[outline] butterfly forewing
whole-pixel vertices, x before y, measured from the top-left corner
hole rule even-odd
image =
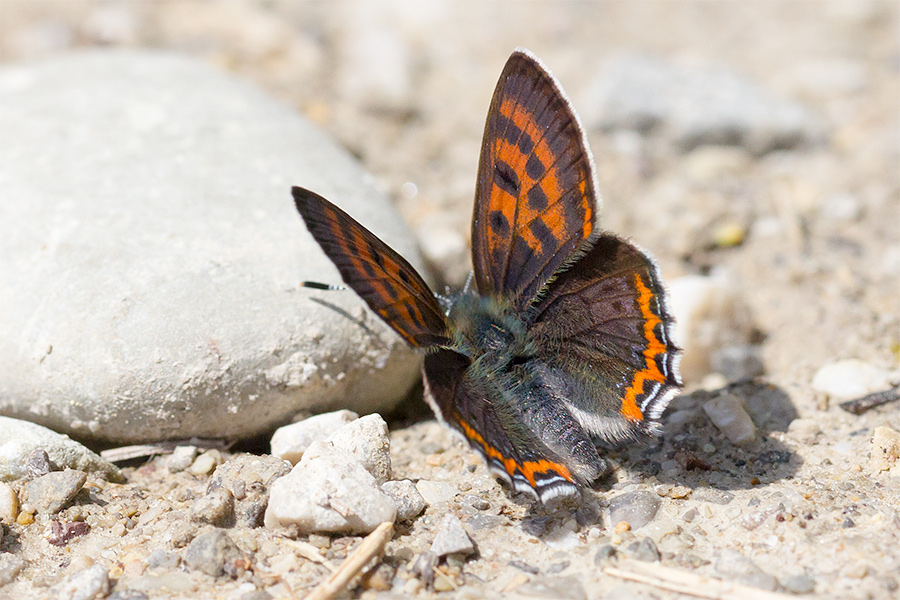
[[[595,217],[595,180],[592,161],[581,126],[561,88],[536,58],[523,51],[517,51],[508,60],[494,94],[486,123],[479,167],[472,230],[473,261],[478,291],[484,295],[500,295],[510,298],[518,310],[523,310],[534,298],[547,281],[580,247],[593,230]]]
[[[673,319],[665,303],[664,291],[658,271],[651,258],[634,245],[609,233],[599,237],[588,252],[555,279],[534,309],[532,331],[544,359],[564,367],[592,393],[568,399],[578,415],[592,415],[597,426],[594,432],[609,438],[620,437],[660,416],[668,401],[680,385],[677,369],[678,349],[673,343],[671,333]],[[619,423],[614,428],[601,423]],[[591,419],[584,418],[584,424],[590,426]]]
[[[445,343],[446,322],[437,300],[423,279],[407,261],[359,223],[332,203],[311,191],[295,186],[292,190],[296,205],[310,232],[338,269],[345,283],[355,291],[377,314],[412,346],[424,347]]]

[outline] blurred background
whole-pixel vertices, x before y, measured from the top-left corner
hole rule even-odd
[[[732,315],[744,338],[759,346],[769,374],[784,385],[805,381],[826,360],[853,356],[893,368],[900,359],[900,61],[897,1],[827,1],[451,2],[447,1],[303,2],[294,0],[200,1],[0,0],[0,65],[36,60],[91,47],[156,49],[186,54],[252,81],[318,124],[360,160],[409,221],[439,284],[460,285],[469,271],[468,234],[481,133],[492,91],[507,56],[517,46],[529,47],[554,72],[583,118],[596,159],[604,202],[601,225],[631,238],[657,256],[668,279],[690,274],[716,276],[741,306]]]

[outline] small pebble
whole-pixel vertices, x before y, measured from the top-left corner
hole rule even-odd
[[[781,580],[782,587],[787,591],[794,594],[805,594],[812,593],[815,588],[815,584],[814,579],[809,575],[805,573],[797,575],[791,576]]]
[[[703,408],[713,424],[735,445],[748,445],[756,440],[756,428],[750,416],[742,399],[731,394],[726,393],[705,403]]]
[[[691,523],[699,516],[699,512],[697,508],[693,508],[683,514],[682,518],[686,523]]]
[[[299,462],[306,450],[313,441],[324,440],[344,426],[359,418],[357,413],[347,410],[340,410],[311,417],[276,430],[270,441],[272,455],[287,460],[295,465]]]
[[[192,465],[198,453],[198,447],[191,445],[181,445],[175,447],[172,453],[166,461],[166,465],[169,471],[173,473],[183,471]]]
[[[613,545],[609,544],[605,544],[599,548],[596,554],[595,553],[594,561],[596,565],[600,565],[613,557],[617,554],[617,550]]]
[[[108,593],[111,585],[107,569],[101,565],[94,565],[73,574],[52,588],[52,596],[59,600],[88,600],[105,597]]]
[[[88,523],[81,521],[66,521],[64,522],[56,521],[51,522],[51,532],[47,539],[51,545],[60,546],[64,546],[73,538],[85,535],[90,531],[90,527]]]
[[[178,567],[181,563],[181,559],[179,555],[173,552],[166,551],[162,549],[158,548],[152,551],[148,557],[147,562],[149,568],[154,569],[173,569]]]
[[[458,554],[469,555],[475,552],[475,548],[458,517],[452,514],[447,514],[439,526],[430,549],[436,556],[441,557],[451,554]]]
[[[390,441],[387,424],[379,414],[370,414],[352,421],[344,425],[327,438],[335,447],[344,450],[359,461],[373,476],[380,485],[391,479],[392,472],[390,456]]]
[[[388,481],[381,485],[381,490],[393,499],[397,507],[397,519],[400,521],[410,521],[416,518],[424,510],[426,505],[425,500],[419,492],[414,483],[408,480],[401,480],[397,481]]]
[[[0,554],[0,588],[13,581],[20,572],[25,568],[26,564],[25,560],[18,556],[7,552],[4,552]]]
[[[211,524],[220,527],[224,527],[234,523],[235,515],[234,511],[235,505],[234,498],[230,491],[224,488],[218,488],[209,492],[195,501],[191,508],[191,517],[198,522]]]
[[[652,539],[648,537],[644,537],[638,545],[634,555],[636,559],[646,562],[658,562],[660,559],[660,553],[656,545]]]
[[[0,481],[0,520],[8,524],[15,523],[19,514],[19,505],[18,496],[11,486],[4,482]]]
[[[49,473],[53,470],[47,452],[43,449],[37,449],[28,455],[26,462],[26,470],[30,479],[34,479],[40,477]]]
[[[651,522],[655,517],[661,505],[661,501],[657,493],[645,491],[636,491],[619,495],[609,500],[609,518],[611,523],[615,523],[617,531],[621,522],[626,522],[631,529],[637,529]]]
[[[812,381],[813,389],[830,397],[842,400],[847,400],[861,397],[867,394],[891,387],[892,372],[856,359],[847,359],[823,365],[815,374]]]
[[[715,565],[716,573],[725,578],[734,580],[745,585],[773,591],[777,588],[778,582],[776,578],[760,569],[755,562],[732,549],[723,549],[720,554]]]
[[[199,571],[214,577],[235,574],[234,567],[235,562],[243,558],[243,554],[223,529],[214,529],[196,537],[187,548],[184,554],[184,563],[190,569]]]
[[[861,579],[867,576],[869,568],[867,564],[862,560],[858,560],[848,565],[841,569],[840,574],[842,577],[846,577],[854,579]]]
[[[25,487],[29,503],[33,505],[38,513],[49,514],[55,514],[67,506],[74,498],[82,488],[87,478],[87,474],[82,471],[67,469],[63,471],[52,472],[28,482]]]
[[[416,484],[416,488],[424,499],[427,505],[432,506],[443,502],[447,502],[451,500],[457,495],[458,491],[456,487],[448,483],[421,479]]]
[[[539,574],[540,570],[538,568],[519,560],[511,560],[508,564],[520,570],[534,575]]]
[[[213,449],[200,454],[193,462],[187,470],[190,473],[197,476],[203,476],[212,473],[221,462],[221,453],[217,450]]]
[[[868,465],[869,471],[873,474],[888,470],[899,464],[900,456],[900,433],[888,426],[879,426],[874,430],[872,438],[870,456]]]

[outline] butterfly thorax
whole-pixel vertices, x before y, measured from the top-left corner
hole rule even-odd
[[[454,299],[448,317],[452,334],[453,350],[468,357],[472,361],[485,361],[495,368],[504,369],[523,363],[535,355],[536,349],[526,324],[517,313],[513,305],[504,299],[485,297],[474,294],[464,294]]]

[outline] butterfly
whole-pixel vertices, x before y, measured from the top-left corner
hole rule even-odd
[[[292,195],[309,231],[337,267],[345,283],[411,346],[425,350],[423,367],[427,399],[439,420],[455,428],[486,461],[492,471],[515,490],[528,492],[544,503],[559,496],[576,496],[611,469],[596,445],[631,440],[659,430],[658,419],[681,385],[678,370],[679,350],[672,340],[673,321],[658,268],[648,254],[624,238],[595,229],[598,195],[592,156],[579,120],[557,81],[534,55],[520,48],[509,57],[493,95],[486,122],[477,177],[471,238],[475,290],[439,298],[406,260],[337,206],[312,191],[294,186]]]

